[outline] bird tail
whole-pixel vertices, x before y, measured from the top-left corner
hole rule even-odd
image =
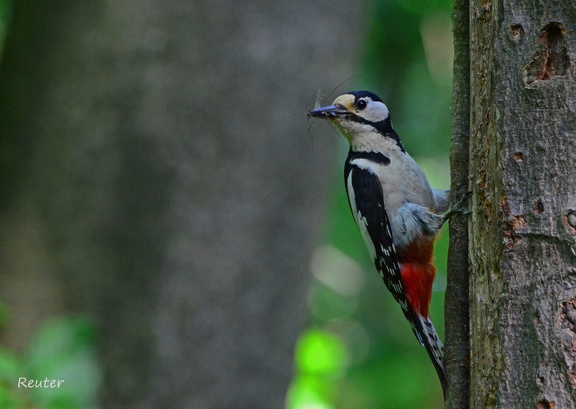
[[[444,367],[444,347],[431,320],[417,313],[413,313],[412,320],[414,327],[414,331],[421,344],[424,346],[435,368],[442,386],[444,394],[446,390],[446,377]]]

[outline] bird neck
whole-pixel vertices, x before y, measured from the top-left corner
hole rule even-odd
[[[377,132],[372,127],[372,129],[357,133],[351,138],[348,137],[352,151],[359,152],[365,151],[366,152],[374,151],[381,152],[388,152],[397,151],[405,153],[405,150],[397,134],[393,131],[390,133],[384,134]]]

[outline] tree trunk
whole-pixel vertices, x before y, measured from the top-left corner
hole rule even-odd
[[[474,193],[470,238],[471,282],[471,408],[576,408],[576,175],[574,168],[576,153],[576,88],[574,62],[576,55],[576,9],[572,0],[546,1],[520,1],[512,2],[473,1],[470,8],[471,82],[470,183]]]
[[[1,172],[7,184],[1,195],[2,281],[1,297],[8,300],[16,322],[33,323],[61,311],[83,311],[95,316],[101,331],[101,355],[105,373],[103,400],[107,408],[281,408],[291,376],[293,346],[303,322],[309,258],[323,219],[324,201],[336,138],[316,138],[317,154],[312,154],[304,110],[313,106],[317,88],[330,89],[350,76],[363,31],[360,20],[360,2],[336,1],[327,6],[306,0],[238,3],[230,0],[209,1],[21,1],[15,2],[15,15],[6,43],[0,79]],[[10,343],[20,345],[28,337],[32,324],[11,329]]]
[[[469,329],[469,296],[468,221],[465,216],[456,216],[450,220],[450,243],[448,259],[448,272],[445,305],[445,345],[445,364],[447,377],[446,408],[463,409],[469,406],[469,372],[470,368],[469,361],[470,346]],[[469,41],[469,0],[457,0],[453,2],[454,62],[453,102],[452,107],[451,170],[451,189],[453,201],[461,198],[468,192],[470,115],[470,64]]]

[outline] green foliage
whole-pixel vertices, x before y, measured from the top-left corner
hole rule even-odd
[[[420,0],[397,0],[397,3],[406,9],[412,12],[422,15],[433,13],[438,10],[449,10],[452,4],[451,0],[429,0],[424,2]]]
[[[21,373],[22,364],[18,359],[18,358],[8,351],[4,350],[0,350],[0,408],[15,409],[23,408],[23,402],[14,391],[14,387],[17,380]]]
[[[4,38],[8,23],[11,12],[13,1],[11,0],[0,0],[0,55],[1,57],[2,45],[3,47]]]
[[[341,167],[347,147],[343,147],[336,172],[329,219],[324,237],[325,247],[319,250],[312,263],[312,272],[315,279],[309,295],[310,329],[302,334],[296,353],[296,375],[289,392],[287,403],[289,409],[324,409],[443,408],[442,391],[434,369],[424,349],[419,345],[398,307],[386,289],[370,261],[367,252],[351,216],[342,181]],[[434,187],[445,188],[449,186],[448,157],[450,133],[451,77],[452,45],[451,41],[450,2],[446,0],[423,2],[415,0],[380,0],[374,2],[368,17],[368,30],[364,48],[362,77],[359,83],[347,87],[373,90],[383,98],[391,112],[394,125],[408,151],[416,158]],[[431,307],[431,316],[441,337],[444,331],[443,311],[448,234],[446,228],[435,245],[435,262],[437,273]]]
[[[310,374],[322,376],[334,376],[343,371],[346,358],[346,349],[342,342],[339,338],[328,332],[317,329],[310,329],[301,335],[296,351],[296,361],[298,369],[303,372]]]
[[[294,409],[306,407],[323,408],[327,409],[332,408],[330,402],[335,394],[335,381],[344,374],[347,358],[347,350],[342,340],[329,332],[318,329],[309,329],[301,335],[296,351],[296,366],[298,370],[298,376],[294,381],[289,392],[287,405],[288,409]]]
[[[451,2],[444,0],[421,2],[414,0],[398,0],[392,1],[380,0],[373,3],[373,11],[369,16],[369,27],[364,48],[362,69],[363,87],[373,90],[386,102],[390,110],[395,127],[408,151],[415,155],[445,155],[449,147],[450,124],[452,41],[450,14]]]
[[[19,356],[5,349],[0,349],[0,408],[13,409],[85,409],[96,408],[97,395],[101,382],[101,372],[96,356],[96,335],[94,327],[83,317],[66,317],[48,321],[39,327],[25,352]],[[19,387],[19,381],[22,377],[31,380],[42,381],[43,387],[31,388]],[[54,387],[47,387],[52,379]],[[55,387],[61,379],[60,387]]]

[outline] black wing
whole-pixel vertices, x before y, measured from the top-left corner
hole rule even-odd
[[[394,245],[388,217],[384,203],[382,187],[379,178],[367,169],[363,169],[355,165],[351,159],[346,162],[345,173],[346,186],[350,207],[359,229],[363,236],[367,246],[374,249],[373,254],[375,265],[385,284],[395,299],[399,303],[408,319],[411,321],[410,313],[405,294],[396,252]]]

